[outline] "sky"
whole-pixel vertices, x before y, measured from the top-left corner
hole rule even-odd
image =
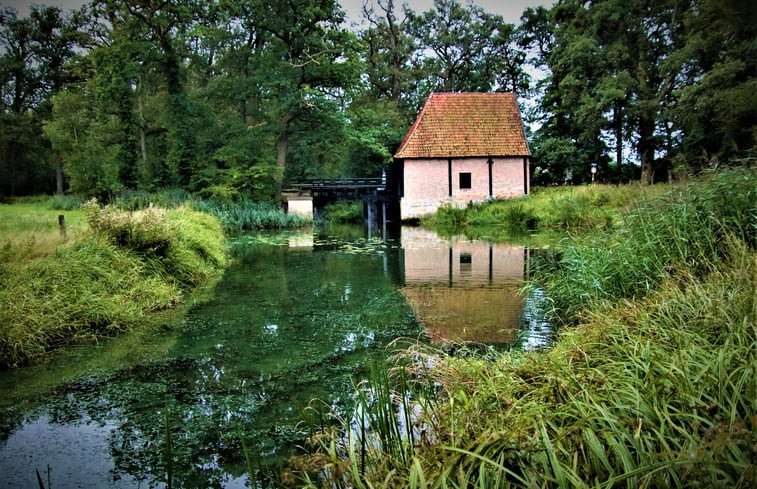
[[[554,4],[554,1],[546,0],[474,0],[473,3],[482,8],[489,13],[502,15],[505,21],[515,24],[520,23],[520,16],[527,7],[535,7],[539,5],[550,7]],[[350,20],[359,20],[361,16],[362,5],[364,0],[340,0],[340,4],[345,11]],[[400,6],[406,3],[416,12],[422,12],[433,8],[433,0],[395,0],[395,5]],[[467,0],[461,0],[460,3],[467,5]],[[367,0],[369,3],[376,0]]]
[[[474,4],[479,6],[489,13],[502,15],[507,22],[515,24],[519,23],[520,17],[525,8],[541,5],[549,7],[553,4],[554,0],[474,0]],[[78,0],[0,0],[0,6],[4,7],[8,6],[15,7],[21,17],[28,15],[30,4],[45,5],[56,5],[61,7],[66,11],[80,7],[85,2]],[[360,22],[363,0],[339,0],[340,4],[347,14],[349,22]],[[433,7],[433,0],[394,0],[397,6],[407,3],[416,12],[425,11]],[[462,0],[461,3],[467,4],[467,0]]]

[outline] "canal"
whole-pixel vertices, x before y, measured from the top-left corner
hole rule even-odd
[[[249,487],[245,447],[256,467],[280,463],[304,441],[303,412],[313,400],[336,411],[348,410],[354,381],[363,377],[367,358],[382,354],[393,340],[404,337],[444,345],[451,341],[464,341],[499,348],[534,348],[546,343],[550,328],[540,319],[538,290],[525,295],[516,293],[529,275],[531,250],[527,246],[442,237],[422,228],[405,228],[393,239],[376,237],[359,227],[329,227],[313,231],[239,236],[232,243],[233,265],[215,285],[192,296],[192,306],[166,314],[155,327],[59,351],[42,365],[0,373],[0,487],[38,487],[37,470],[46,487],[164,487],[169,472],[176,487]]]

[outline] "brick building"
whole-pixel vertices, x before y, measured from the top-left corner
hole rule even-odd
[[[435,212],[442,205],[463,207],[472,202],[479,202],[491,199],[504,199],[529,193],[529,152],[515,95],[511,93],[432,93],[394,156],[399,187],[401,219],[405,220],[418,218]]]

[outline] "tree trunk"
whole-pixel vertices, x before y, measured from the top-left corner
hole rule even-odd
[[[280,174],[277,178],[275,196],[277,201],[281,202],[281,197],[283,181],[285,174],[286,163],[288,148],[288,121],[284,123],[276,144],[277,156],[277,167],[282,169]]]
[[[642,115],[639,125],[639,134],[638,151],[641,158],[641,185],[651,185],[654,181],[654,169],[655,163],[654,158],[655,148],[653,139],[654,137],[654,120]]]
[[[618,177],[618,183],[622,183],[623,173],[622,169],[623,149],[623,127],[622,114],[620,104],[616,101],[614,108],[614,119],[616,138],[616,169]]]
[[[58,160],[55,167],[56,175],[56,191],[57,195],[62,196],[64,191],[63,169],[62,164],[60,160]]]

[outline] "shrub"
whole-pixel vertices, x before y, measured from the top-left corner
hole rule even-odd
[[[94,233],[104,237],[118,246],[138,254],[151,268],[153,273],[166,274],[185,285],[197,283],[225,264],[225,239],[218,221],[211,216],[184,208],[171,211],[155,207],[140,211],[128,212],[109,206],[101,208],[94,202],[90,202],[85,205],[89,226]]]
[[[363,206],[362,202],[340,202],[328,205],[325,209],[326,219],[331,222],[338,223],[351,223],[362,222],[363,218]]]
[[[72,210],[77,209],[82,205],[82,200],[76,197],[69,195],[55,195],[48,198],[45,203],[45,208],[52,210]]]
[[[423,222],[429,222],[432,224],[447,227],[461,227],[467,224],[468,208],[461,208],[450,206],[442,206],[437,211],[432,220]]]

